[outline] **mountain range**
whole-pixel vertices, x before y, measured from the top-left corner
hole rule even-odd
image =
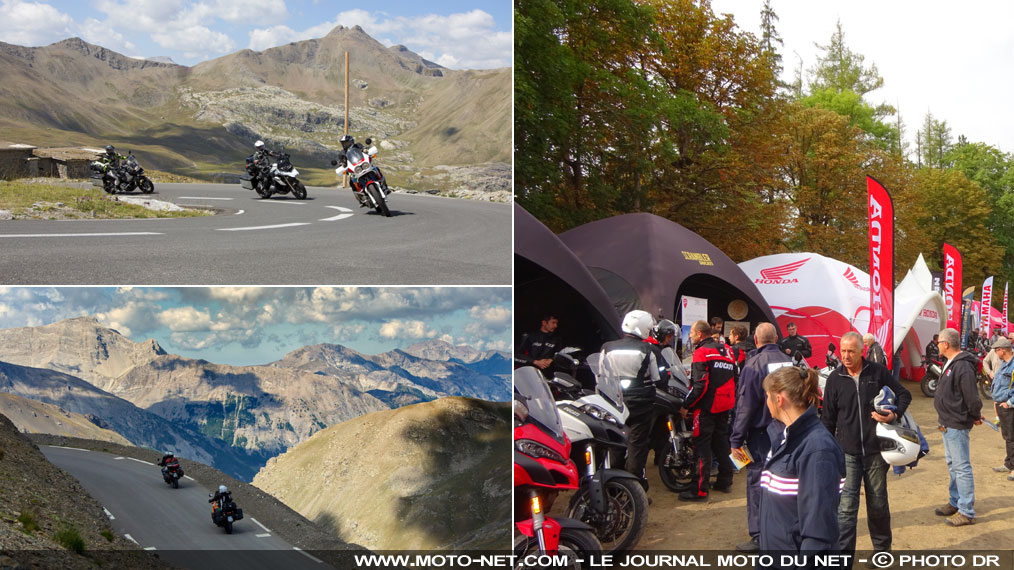
[[[262,138],[271,149],[285,148],[310,184],[335,184],[335,176],[326,163],[333,157],[344,128],[345,53],[350,57],[349,132],[359,140],[372,137],[381,149],[380,162],[392,183],[408,188],[454,190],[447,185],[484,186],[476,190],[509,190],[511,152],[512,70],[450,70],[426,60],[402,46],[385,47],[357,27],[338,27],[322,38],[296,42],[259,52],[243,50],[187,68],[161,59],[134,59],[74,37],[43,47],[26,47],[0,42],[0,126],[7,140],[39,146],[90,146],[96,148],[108,143],[133,150],[144,166],[207,179],[231,179],[242,173],[243,159],[251,153],[254,140]],[[453,174],[459,169],[470,174],[463,183]]]
[[[510,393],[510,364],[503,352],[481,353],[470,349],[427,343],[414,348],[422,352],[463,356],[470,361],[430,360],[397,349],[380,355],[364,355],[340,345],[326,344],[300,348],[265,366],[231,366],[169,354],[153,339],[135,342],[88,316],[41,326],[0,330],[0,390],[43,401],[80,414],[90,414],[136,444],[160,449],[172,447],[181,454],[207,463],[248,481],[265,461],[320,430],[364,414],[449,396],[460,396],[506,401]],[[476,371],[494,369],[498,363],[506,363],[496,374]]]

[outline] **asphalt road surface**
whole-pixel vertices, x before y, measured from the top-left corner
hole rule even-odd
[[[512,278],[512,211],[511,205],[395,192],[390,198],[391,219],[359,206],[350,189],[309,187],[307,200],[296,200],[287,194],[262,201],[253,191],[229,184],[157,184],[151,198],[183,205],[199,205],[222,209],[221,215],[196,218],[124,220],[0,220],[0,284],[74,285],[509,285]]]
[[[155,550],[165,560],[182,568],[203,568],[216,569],[241,568],[245,570],[282,568],[298,570],[321,570],[331,568],[309,554],[295,549],[256,521],[256,514],[244,508],[244,518],[235,523],[232,536],[211,522],[208,491],[191,479],[183,478],[178,489],[173,489],[162,480],[160,470],[155,464],[104,453],[43,445],[41,449],[48,460],[79,480],[82,485],[105,509],[114,530],[148,550]],[[233,496],[238,506],[243,509],[242,496]]]

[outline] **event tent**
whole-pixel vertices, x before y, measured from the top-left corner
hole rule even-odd
[[[519,346],[522,335],[538,329],[541,317],[548,312],[556,314],[560,321],[558,332],[565,344],[596,352],[604,341],[619,338],[620,318],[604,291],[588,270],[557,236],[522,207],[514,204],[514,298],[515,346]]]
[[[616,216],[588,223],[559,235],[560,240],[572,250],[601,285],[620,315],[637,308],[679,322],[678,300],[684,296],[708,299],[708,317],[718,316],[727,321],[745,321],[754,324],[774,320],[774,315],[759,291],[734,262],[717,248],[697,234],[667,219],[645,213],[636,213]]]
[[[809,338],[814,354],[807,360],[810,365],[823,366],[829,342],[839,347],[841,336],[848,331],[867,332],[870,318],[870,275],[854,266],[814,253],[787,253],[761,257],[741,263],[740,267],[756,284],[776,315],[782,330],[788,322],[796,322],[799,334]],[[895,346],[884,349],[893,352],[902,346],[902,377],[917,379],[922,375],[922,354],[933,336],[946,325],[946,309],[942,295],[932,290],[932,275],[921,254],[913,267],[895,288],[894,332]]]

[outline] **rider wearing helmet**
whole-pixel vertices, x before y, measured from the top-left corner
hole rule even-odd
[[[337,164],[343,167],[347,166],[347,153],[350,148],[356,148],[365,153],[365,149],[361,144],[357,143],[351,135],[345,134],[339,140],[342,148],[338,153]],[[390,192],[387,184],[386,179],[379,167],[374,165],[380,178],[381,187],[385,194],[389,196]],[[361,206],[365,207],[367,203],[360,201]],[[368,145],[371,141],[367,139]]]
[[[257,140],[254,144],[255,150],[254,154],[246,160],[255,168],[247,170],[254,178],[253,182],[254,186],[269,184],[270,178],[266,175],[270,169],[271,158],[279,156],[279,152],[270,150],[265,147],[265,143],[261,140]]]
[[[217,492],[210,500],[209,498],[209,503],[214,503],[220,499],[222,499],[222,504],[230,503],[231,499],[231,493],[225,485],[220,485]]]
[[[630,414],[626,422],[629,432],[625,470],[644,479],[644,469],[649,449],[650,432],[653,421],[653,410],[655,386],[660,380],[659,365],[653,345],[645,342],[650,336],[656,320],[648,313],[641,310],[627,312],[620,326],[624,334],[621,339],[603,344],[599,374],[611,375],[617,379],[623,388],[624,403],[629,407]]]
[[[161,459],[157,464],[162,468],[162,472],[164,476],[171,465],[175,465],[179,470],[180,475],[182,478],[183,472],[181,468],[180,469],[178,459],[174,456],[174,452],[171,450],[167,450]]]
[[[112,145],[105,146],[105,153],[98,156],[97,161],[102,163],[105,167],[103,171],[105,176],[111,179],[114,187],[119,186],[119,176],[118,172],[120,168],[120,161],[126,159],[127,157],[116,153]]]

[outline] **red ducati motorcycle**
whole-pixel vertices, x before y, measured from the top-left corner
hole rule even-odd
[[[538,369],[524,366],[514,372],[514,473],[515,523],[521,534],[515,541],[513,551],[516,556],[516,568],[531,568],[540,555],[565,556],[570,569],[588,568],[592,556],[601,553],[601,545],[590,526],[578,520],[545,516],[561,490],[575,490],[579,488],[579,476],[575,464],[569,458],[571,445],[565,434],[558,411],[549,388]]]

